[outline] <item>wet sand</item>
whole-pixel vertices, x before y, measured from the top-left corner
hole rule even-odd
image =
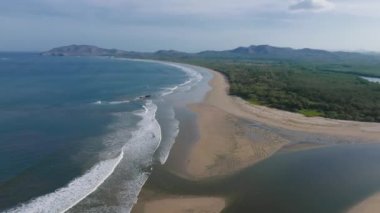
[[[225,207],[225,202],[223,198],[203,197],[180,197],[178,198],[171,198],[155,200],[147,203],[144,207],[143,212],[163,212],[168,213],[172,212],[179,213],[189,213],[187,212],[196,213],[206,213],[219,212]]]
[[[199,140],[190,147],[177,141],[172,151],[182,150],[184,146],[191,149],[181,154],[176,153],[170,155],[167,165],[175,165],[179,157],[183,159],[181,165],[167,167],[173,172],[188,179],[197,180],[218,176],[231,174],[271,156],[284,147],[292,147],[292,151],[318,147],[312,144],[296,145],[291,145],[289,140],[274,132],[262,131],[258,129],[252,129],[254,135],[259,136],[254,138],[250,137],[246,134],[248,127],[245,121],[253,121],[262,123],[266,125],[289,130],[343,137],[365,139],[356,141],[380,142],[380,124],[333,120],[319,117],[309,118],[299,114],[273,109],[262,106],[254,106],[236,97],[228,96],[228,83],[222,74],[209,70],[215,75],[209,83],[212,88],[203,102],[189,106],[191,110],[197,114],[197,122],[199,134]],[[148,198],[142,194],[134,212],[180,212],[187,207],[192,206],[193,200],[209,203],[211,206],[203,205],[197,209],[192,209],[193,212],[219,212],[226,203],[220,202],[221,198],[207,197],[190,198],[178,196],[162,195],[152,196]],[[187,131],[180,128],[180,132]]]
[[[351,208],[348,212],[349,213],[376,213],[380,212],[380,193],[378,193],[368,198]]]
[[[223,175],[231,173],[268,157],[287,145],[290,142],[273,132],[269,133],[261,133],[254,130],[254,134],[262,134],[264,138],[260,141],[252,141],[252,139],[245,137],[243,130],[245,124],[240,119],[244,119],[261,122],[267,125],[298,131],[314,133],[321,133],[325,135],[341,136],[345,138],[357,138],[374,142],[379,142],[380,134],[380,124],[376,123],[370,123],[334,120],[318,117],[309,118],[299,114],[269,108],[262,106],[254,106],[236,97],[227,96],[228,84],[223,75],[212,70],[214,77],[210,83],[213,89],[208,94],[203,103],[190,106],[192,110],[198,114],[198,127],[200,131],[200,139],[193,147],[188,157],[186,169],[188,177],[197,179],[219,175]],[[321,145],[303,144],[297,145],[293,145],[293,149],[301,149],[318,147]]]
[[[253,164],[270,156],[283,147],[288,141],[278,135],[261,133],[262,140],[253,141],[245,134],[245,123],[240,118],[226,112],[214,106],[203,104],[199,104],[190,107],[199,115],[198,122],[198,126],[200,130],[200,139],[192,148],[186,166],[186,175],[190,178],[195,179],[199,179],[222,175],[227,175]],[[260,134],[258,131],[256,134]]]

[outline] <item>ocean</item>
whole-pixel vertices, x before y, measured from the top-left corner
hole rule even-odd
[[[205,94],[211,74],[204,70],[197,70],[192,67],[177,64],[101,57],[55,57],[41,56],[35,53],[0,53],[0,211],[11,212],[129,212],[137,200],[137,196],[148,177],[154,164],[165,163],[179,130],[180,122],[176,113],[183,111],[186,104],[200,101]]]

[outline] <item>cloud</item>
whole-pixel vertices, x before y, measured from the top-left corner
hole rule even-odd
[[[353,0],[334,0],[335,6],[336,4],[335,11],[336,12],[340,14],[345,14],[357,17],[375,18],[376,19],[380,18],[380,12],[379,14],[380,7],[380,3],[379,1],[369,0],[359,0],[361,1]]]
[[[286,8],[288,4],[287,1],[269,0],[254,0],[250,1],[244,0],[163,0],[29,0],[24,4],[20,4],[13,0],[0,0],[0,16],[3,12],[8,13],[15,12],[30,13],[35,11],[42,15],[53,12],[70,15],[76,13],[80,15],[84,13],[86,15],[92,12],[96,14],[100,11],[108,12],[110,14],[118,14],[130,16],[136,15],[139,16],[178,16],[217,17],[227,17],[242,16],[246,14],[256,14],[268,11],[275,11]]]
[[[327,0],[301,0],[293,4],[289,7],[290,10],[299,11],[323,11],[328,10],[334,8],[335,5],[331,2]]]

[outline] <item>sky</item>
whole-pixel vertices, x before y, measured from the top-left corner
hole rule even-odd
[[[266,44],[284,47],[303,48],[305,47],[332,50],[369,51],[380,51],[380,1],[376,0],[0,0],[0,51],[44,51],[54,47],[72,44],[89,44],[107,48],[113,48],[138,51],[155,51],[161,49],[172,49],[190,52],[196,52],[204,50],[223,50],[243,46]]]

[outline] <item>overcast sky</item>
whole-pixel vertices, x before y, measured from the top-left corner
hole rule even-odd
[[[91,44],[108,48],[142,51],[154,51],[160,49],[173,49],[192,52],[210,49],[220,50],[255,44],[269,44],[273,45],[300,48],[304,47],[334,50],[365,50],[380,51],[380,1],[376,0],[0,0],[0,50],[25,51],[43,50],[58,46],[72,44]]]

